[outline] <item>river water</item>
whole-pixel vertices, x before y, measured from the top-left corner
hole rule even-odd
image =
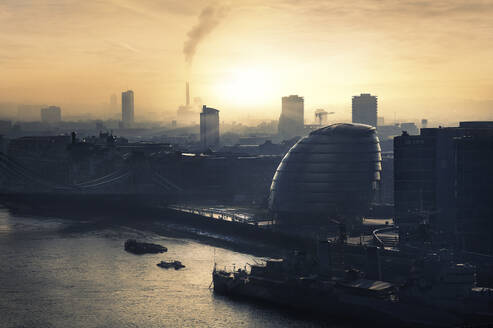
[[[124,227],[98,228],[90,221],[84,223],[56,218],[19,216],[11,214],[8,210],[0,208],[0,327],[199,327],[341,327],[340,323],[336,324],[323,323],[306,315],[294,315],[284,310],[262,304],[233,300],[214,294],[210,288],[212,267],[215,260],[220,267],[228,265],[242,266],[260,260],[254,256],[203,244],[190,239],[173,238]],[[163,254],[136,256],[123,251],[123,243],[128,237],[162,244],[168,248],[168,252]],[[161,269],[155,265],[162,260],[176,260],[186,265],[185,269],[179,271]]]

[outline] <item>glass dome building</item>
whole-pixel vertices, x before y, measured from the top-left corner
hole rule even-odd
[[[276,223],[282,224],[311,225],[327,225],[330,218],[343,217],[357,218],[362,217],[368,213],[370,204],[375,198],[381,175],[381,150],[375,128],[369,125],[340,123],[324,127],[314,131],[300,140],[289,151],[278,166],[271,185],[269,200],[269,208]]]

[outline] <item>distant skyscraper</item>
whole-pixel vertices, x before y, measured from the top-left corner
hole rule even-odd
[[[132,90],[127,90],[129,91],[122,92],[122,119],[123,127],[127,128],[132,127],[132,126],[134,122],[134,94]]]
[[[50,107],[42,108],[41,111],[41,121],[44,123],[51,123],[49,124],[57,123],[61,121],[61,108],[56,106],[48,106]]]
[[[358,123],[365,124],[377,127],[377,97],[370,94],[360,94],[360,96],[352,96],[352,123]]]
[[[304,98],[297,95],[291,95],[288,97],[282,97],[282,110],[279,121],[278,130],[279,134],[284,138],[291,138],[297,136],[303,136],[304,132]]]
[[[428,126],[428,120],[426,119],[422,119],[421,122],[421,128],[427,128]]]
[[[208,107],[204,105],[200,114],[200,138],[202,147],[205,149],[211,146],[218,145],[219,143],[219,110],[212,108]]]

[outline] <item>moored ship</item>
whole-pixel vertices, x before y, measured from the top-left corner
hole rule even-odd
[[[447,265],[440,268],[434,263],[438,280],[428,279],[425,273],[418,269],[413,271],[413,276],[405,283],[399,285],[384,281],[366,278],[363,272],[355,270],[346,270],[339,274],[334,271],[329,274],[322,272],[317,265],[305,257],[298,255],[284,259],[269,260],[263,265],[252,265],[249,273],[246,268],[230,271],[214,268],[213,275],[214,291],[219,294],[263,301],[298,310],[313,312],[326,316],[362,320],[371,320],[385,326],[432,327],[447,327],[489,322],[493,319],[493,290],[474,287],[473,271],[471,266],[460,264]]]

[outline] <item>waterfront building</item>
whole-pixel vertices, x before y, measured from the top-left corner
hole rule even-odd
[[[361,94],[358,96],[352,96],[352,123],[358,123],[365,124],[377,127],[377,97],[370,94]]]
[[[61,120],[61,108],[57,106],[48,106],[50,107],[41,108],[41,122],[50,124],[59,123]]]
[[[122,92],[122,123],[124,128],[130,128],[133,126],[134,122],[134,92],[131,90],[127,90],[129,91]]]
[[[327,227],[330,223],[330,218],[360,218],[368,214],[371,202],[375,200],[380,179],[381,167],[381,153],[378,139],[375,128],[367,125],[357,124],[334,124],[311,132],[308,136],[303,138],[293,147],[289,151],[278,166],[272,182],[269,200],[269,208],[278,224],[296,225],[314,225],[320,227]]]
[[[291,95],[287,97],[282,97],[282,110],[279,121],[278,127],[278,131],[280,136],[285,139],[289,139],[296,136],[304,136],[304,98],[297,95]]]
[[[389,204],[394,205],[394,163],[393,152],[390,151],[385,153],[382,149],[382,167],[380,187],[380,199],[381,203],[385,204]]]
[[[493,133],[489,135],[475,135],[463,136],[454,140],[456,156],[456,162],[455,197],[456,209],[455,221],[458,245],[463,249],[469,249],[484,253],[493,254]]]
[[[202,111],[200,114],[200,136],[201,146],[204,150],[212,146],[217,146],[219,143],[219,110],[203,105]]]
[[[415,136],[404,133],[394,139],[394,168],[395,214],[402,236],[415,229],[423,221],[429,223],[433,230],[454,241],[457,247],[470,250],[493,253],[493,202],[493,139],[493,122],[461,122],[459,127],[433,128],[422,128],[420,134]]]

